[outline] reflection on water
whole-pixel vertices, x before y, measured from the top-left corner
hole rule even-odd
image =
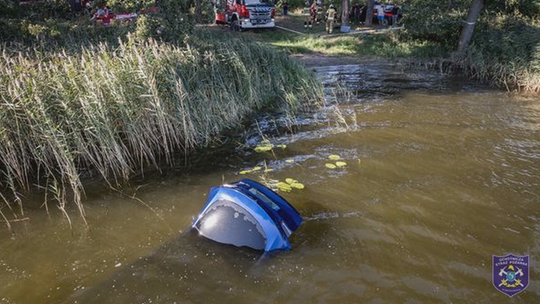
[[[131,198],[103,190],[89,191],[86,205],[91,228],[86,232],[79,223],[72,234],[59,212],[51,211],[50,220],[40,208],[26,210],[33,221],[15,224],[17,235],[13,240],[7,231],[0,231],[0,302],[11,303],[270,303],[451,303],[539,303],[540,297],[540,101],[510,96],[465,80],[419,71],[402,71],[391,65],[373,64],[317,68],[320,77],[327,87],[328,106],[320,112],[293,121],[293,135],[284,128],[270,129],[280,124],[262,120],[258,127],[267,128],[273,142],[287,144],[287,148],[270,153],[256,154],[243,150],[206,160],[205,169],[187,174],[171,172],[167,177],[147,177],[129,191],[149,205],[153,211]],[[283,194],[307,220],[291,238],[293,251],[263,256],[257,252],[213,243],[185,231],[204,203],[209,187],[244,177],[259,179],[263,174],[237,175],[241,169],[264,165],[275,170],[264,178],[279,180],[291,177],[305,184],[306,189]],[[531,254],[531,281],[527,290],[511,299],[495,290],[491,283],[491,255]],[[348,165],[332,169],[325,167],[333,153]],[[261,139],[255,134],[246,141],[253,145]]]

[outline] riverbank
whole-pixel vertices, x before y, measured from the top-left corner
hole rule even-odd
[[[294,55],[303,54],[323,54],[329,56],[337,56],[360,57],[369,60],[393,60],[406,63],[412,66],[431,67],[448,74],[464,74],[473,79],[484,81],[507,91],[536,95],[540,94],[540,20],[534,14],[529,16],[517,9],[492,15],[488,14],[482,15],[470,46],[465,52],[455,53],[461,27],[458,16],[466,14],[466,7],[458,6],[454,8],[437,8],[442,14],[446,11],[453,13],[444,17],[444,26],[434,21],[430,24],[420,20],[417,12],[410,11],[399,28],[386,26],[377,26],[367,27],[361,24],[352,24],[351,28],[358,32],[354,34],[340,34],[337,27],[332,35],[327,35],[324,31],[325,25],[320,23],[307,30],[302,28],[303,20],[301,15],[295,14],[285,17],[281,16],[277,18],[277,24],[286,29],[275,31],[256,31],[244,34]]]

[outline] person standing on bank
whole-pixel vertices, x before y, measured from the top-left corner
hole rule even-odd
[[[384,8],[382,4],[380,4],[377,9],[377,14],[378,24],[380,25],[384,25],[384,16],[385,18],[384,12]]]
[[[398,17],[400,13],[400,9],[399,6],[395,5],[392,9],[392,24],[394,27],[397,23]]]
[[[334,21],[336,17],[337,13],[335,9],[333,4],[330,4],[326,14],[326,32],[329,34],[331,34],[333,30],[334,25]]]
[[[313,28],[312,27],[312,21],[311,10],[311,6],[309,2],[307,1],[303,9],[302,14],[304,17],[304,26],[305,30]]]
[[[314,0],[311,4],[310,10],[311,18],[311,24],[315,24],[317,17],[317,8],[316,3]]]
[[[287,16],[288,14],[288,5],[287,1],[284,1],[282,5],[283,12],[283,16]]]

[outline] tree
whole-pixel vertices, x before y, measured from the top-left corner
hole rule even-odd
[[[349,12],[350,0],[342,0],[342,23],[341,21],[342,26],[348,26],[349,16]]]
[[[469,8],[468,14],[466,20],[464,20],[464,25],[459,41],[458,48],[457,52],[462,52],[467,49],[471,39],[474,32],[474,29],[480,13],[484,5],[483,0],[473,0]]]
[[[366,16],[366,20],[365,21],[366,25],[370,26],[372,25],[373,15],[374,0],[369,0],[367,4]]]
[[[201,23],[202,15],[202,6],[201,2],[203,1],[196,1],[195,4],[195,20],[197,23]]]

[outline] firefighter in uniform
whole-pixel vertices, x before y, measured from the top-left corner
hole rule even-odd
[[[330,5],[326,13],[326,32],[330,34],[332,33],[334,25],[334,23],[337,13],[333,4],[330,4]]]
[[[316,24],[319,24],[323,19],[324,14],[323,5],[323,0],[316,0]]]
[[[311,26],[310,13],[310,9],[309,4],[310,3],[306,2],[302,11],[302,14],[304,18],[304,28],[307,29],[308,29],[308,25]]]
[[[311,29],[313,25],[313,21],[312,4],[311,5],[309,1],[307,1],[304,6],[302,14],[303,14],[304,18],[304,27],[307,31],[308,28]]]

